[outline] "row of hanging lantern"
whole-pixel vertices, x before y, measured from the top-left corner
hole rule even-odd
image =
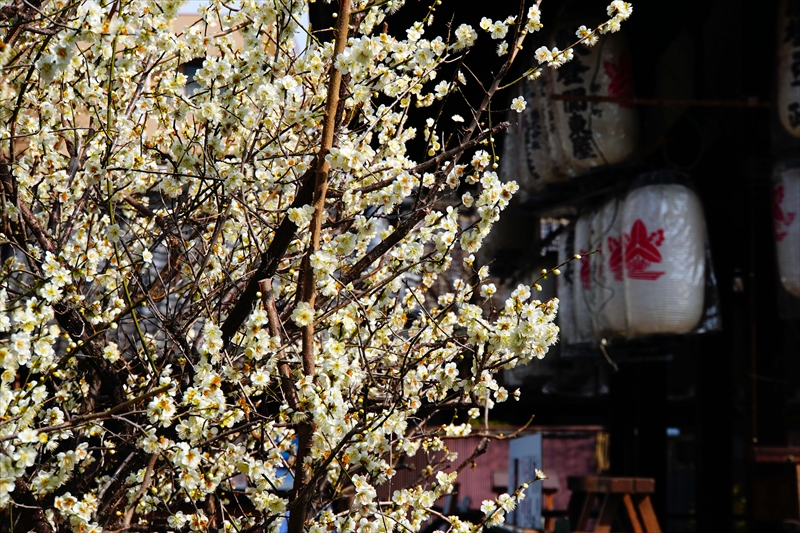
[[[573,231],[561,239],[559,252],[561,263],[576,254],[582,257],[567,264],[558,282],[559,313],[562,336],[569,345],[616,337],[633,338],[656,334],[684,334],[696,330],[704,314],[707,265],[706,229],[701,203],[693,190],[680,177],[668,172],[655,172],[640,177],[624,199],[612,198],[598,208],[584,211],[574,224]]]
[[[634,95],[630,58],[623,36],[618,33],[604,36],[593,48],[581,46],[575,48],[575,58],[558,69],[545,69],[543,79],[521,83],[518,90],[525,98],[528,104],[521,114],[513,113],[510,117],[513,124],[505,138],[502,174],[506,181],[515,180],[524,192],[531,194],[539,193],[546,186],[579,176],[597,168],[622,163],[632,155],[636,147],[639,124],[636,109],[624,101],[616,102],[591,101],[592,97],[630,98]],[[556,33],[551,45],[563,48],[574,39],[574,34],[565,30]]]
[[[776,79],[777,89],[777,114],[779,127],[773,136],[773,149],[778,153],[797,155],[797,140],[800,136],[800,3],[795,0],[781,0],[778,10]],[[795,298],[800,298],[800,161],[787,159],[778,161],[774,166],[773,179],[772,209],[779,278],[784,289]]]
[[[713,303],[706,285],[713,282],[701,203],[692,188],[667,173],[654,173],[632,188],[625,198],[614,198],[592,210],[585,210],[559,242],[560,263],[579,253],[583,259],[570,263],[557,281],[562,338],[571,345],[616,337],[633,338],[656,334],[684,334],[703,329]],[[622,163],[634,153],[639,129],[636,108],[625,106],[625,99],[634,96],[629,57],[622,34],[606,35],[595,48],[577,48],[574,60],[556,70],[547,69],[541,81],[524,82],[519,90],[529,104],[521,115],[512,114],[512,124],[505,141],[502,174],[506,180],[516,180],[524,192],[536,195],[546,187],[587,173],[597,168]],[[779,7],[777,55],[777,115],[772,145],[776,153],[797,157],[797,141],[800,136],[800,0],[781,0]],[[787,294],[800,299],[800,160],[784,160],[775,165],[772,207],[779,279]],[[601,102],[590,97],[620,97],[616,102]],[[550,44],[563,48],[558,33]]]
[[[569,235],[561,239],[560,256],[562,261],[576,253],[598,251],[565,269],[567,276],[557,280],[562,330],[567,342],[578,343],[610,337],[633,337],[664,333],[681,334],[695,330],[704,312],[706,255],[705,230],[700,203],[694,191],[680,183],[661,183],[634,188],[624,200],[612,199],[598,209],[581,214]],[[516,180],[525,193],[538,194],[548,185],[566,181],[601,167],[622,163],[635,152],[638,129],[637,111],[623,102],[633,94],[630,60],[622,34],[606,35],[594,48],[577,47],[575,59],[558,69],[546,69],[543,80],[524,82],[519,90],[529,104],[521,115],[516,115],[505,141],[502,174],[506,180]],[[778,8],[777,49],[777,133],[773,138],[775,152],[797,155],[797,140],[800,136],[800,1],[781,0]],[[800,299],[800,161],[792,160],[775,164],[772,206],[779,278],[786,293]],[[571,36],[557,33],[550,44],[562,49]],[[590,97],[620,97],[620,102],[598,102]]]
[[[775,167],[774,172],[772,204],[773,221],[779,276],[782,284],[786,291],[796,298],[800,298],[800,161],[787,161],[778,163]]]

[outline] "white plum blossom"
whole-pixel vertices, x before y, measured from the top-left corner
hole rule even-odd
[[[474,44],[478,36],[476,31],[469,25],[465,24],[461,24],[455,31],[456,42],[453,45],[453,50],[458,51],[470,47]]]
[[[313,311],[308,303],[304,302],[300,302],[296,307],[292,313],[291,318],[293,322],[299,326],[303,326],[309,324],[313,321],[314,316]]]
[[[588,29],[585,25],[581,25],[576,32],[576,36],[580,39],[584,39],[588,37],[588,36],[592,34],[592,30]]]
[[[497,290],[494,284],[490,283],[481,287],[480,295],[484,298],[488,298],[494,295]]]
[[[122,234],[122,230],[118,224],[113,224],[108,227],[106,233],[107,237],[110,241],[115,243],[119,241],[120,237]]]
[[[633,7],[630,3],[619,0],[613,0],[609,5],[607,9],[608,15],[612,17],[616,16],[623,20],[627,19],[631,16]]]
[[[535,58],[540,64],[545,63],[552,61],[553,56],[550,50],[546,46],[538,47],[534,53]]]

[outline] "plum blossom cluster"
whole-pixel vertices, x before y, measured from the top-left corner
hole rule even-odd
[[[544,356],[557,339],[557,300],[536,301],[529,286],[520,286],[497,309],[487,301],[496,291],[473,258],[518,187],[499,180],[491,143],[504,127],[484,128],[482,119],[527,37],[542,28],[538,3],[521,16],[482,20],[479,31],[464,23],[448,35],[430,35],[423,20],[396,36],[380,29],[387,16],[402,7],[403,1],[341,0],[333,40],[310,34],[301,50],[294,43],[307,2],[299,0],[211,0],[196,22],[176,28],[180,0],[46,0],[33,4],[2,1],[0,120],[0,521],[19,531],[221,530],[278,532],[287,519],[290,532],[420,530],[438,499],[452,491],[458,474],[433,464],[408,486],[392,485],[398,464],[407,456],[446,450],[445,439],[472,433],[470,423],[433,426],[426,422],[440,410],[464,409],[474,419],[511,395],[496,379],[497,372]],[[448,136],[437,119],[439,105],[467,81],[463,74],[440,80],[440,73],[483,38],[505,61],[496,79],[460,126],[461,137]],[[488,524],[496,524],[524,493],[485,503]],[[617,23],[630,16],[630,4],[614,1],[607,10]],[[453,277],[455,250],[463,253],[469,279]],[[429,121],[417,124],[409,119],[411,108],[431,108]],[[542,61],[556,67],[572,51],[548,51]],[[471,531],[474,526],[450,517],[453,531]],[[433,296],[432,286],[444,278],[448,289]],[[612,23],[579,36],[588,42]],[[412,154],[415,138],[426,146]]]
[[[596,28],[589,28],[585,25],[581,25],[575,33],[579,41],[563,50],[559,50],[557,47],[549,48],[543,45],[535,50],[534,57],[540,65],[546,64],[548,67],[557,69],[571,60],[574,56],[573,47],[580,43],[590,47],[595,45],[599,40],[599,35],[618,32],[621,28],[621,24],[631,16],[633,8],[630,3],[619,0],[614,0],[609,5],[607,9],[608,20]],[[537,79],[541,74],[541,68],[533,68],[525,74],[531,79]],[[533,6],[529,12],[529,20],[535,19],[538,24],[539,18],[538,6]]]

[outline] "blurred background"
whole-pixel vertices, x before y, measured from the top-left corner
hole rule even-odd
[[[504,375],[507,389],[522,388],[522,400],[499,405],[493,413],[498,426],[520,427],[535,413],[534,426],[542,436],[540,463],[549,476],[541,501],[544,517],[535,527],[555,529],[568,509],[571,495],[569,476],[653,479],[652,508],[662,531],[799,531],[798,466],[800,459],[800,113],[800,2],[703,0],[685,4],[654,0],[634,3],[634,14],[617,34],[604,36],[594,49],[577,48],[575,61],[538,79],[507,90],[490,121],[511,120],[513,128],[501,139],[499,175],[519,182],[521,190],[478,259],[491,267],[493,281],[508,292],[576,253],[599,251],[562,268],[563,276],[542,281],[544,297],[559,296],[562,341],[546,358]],[[532,64],[532,52],[541,45],[564,47],[573,41],[576,28],[604,21],[605,2],[585,1],[542,2],[544,30],[529,41],[517,68],[520,73]],[[432,35],[464,22],[477,25],[486,3],[461,1],[437,7]],[[485,83],[502,65],[484,34],[463,65]],[[428,5],[411,1],[388,25],[388,31],[401,34]],[[489,478],[504,491],[514,470],[496,457],[495,475],[478,475],[475,483],[486,488]],[[469,115],[469,107],[454,98],[445,104],[441,115]],[[516,2],[498,2],[493,20],[516,14]],[[482,96],[480,85],[470,79],[463,92],[472,103]],[[527,97],[524,113],[504,111],[518,93]],[[611,531],[636,529],[623,515],[610,525]],[[601,499],[592,512],[588,527],[598,527]],[[497,454],[508,448],[505,440],[490,443]],[[442,119],[442,129],[458,130]]]

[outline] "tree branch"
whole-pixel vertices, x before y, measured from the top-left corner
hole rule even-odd
[[[92,413],[75,417],[69,421],[64,423],[46,427],[37,430],[38,433],[48,433],[74,427],[89,422],[107,419],[133,405],[137,403],[167,391],[173,386],[171,385],[166,385],[150,391],[125,402],[121,403],[115,407],[99,413]],[[0,437],[0,442],[14,439],[19,435],[15,433],[7,436]]]
[[[430,168],[452,157],[472,148],[481,142],[487,137],[498,133],[505,130],[511,125],[506,121],[500,123],[489,130],[483,131],[473,139],[440,154],[408,170],[409,174],[417,174]],[[355,192],[365,193],[374,192],[392,184],[396,181],[396,178],[389,178],[361,188],[355,189]],[[332,190],[327,193],[331,197],[342,197],[345,191],[337,190]]]
[[[144,478],[138,492],[131,501],[128,511],[126,512],[123,524],[123,529],[129,528],[139,500],[147,491],[152,481],[152,477],[159,454],[154,452],[150,457],[145,473]]]
[[[227,344],[245,320],[251,311],[256,300],[260,280],[274,276],[282,259],[298,228],[286,215],[276,231],[268,248],[261,256],[259,267],[249,280],[243,292],[240,296],[221,327],[223,341]],[[305,174],[300,178],[301,186],[290,208],[297,208],[309,204],[313,199],[314,175],[317,159],[315,159]]]
[[[272,285],[272,279],[261,280],[259,285],[262,295],[262,300],[267,314],[270,333],[273,337],[285,337],[281,331],[281,324],[276,305]],[[289,364],[285,361],[281,360],[277,365],[281,381],[281,388],[288,404],[293,410],[297,410],[299,406],[299,401],[297,392],[292,381],[291,370]]]
[[[330,167],[326,157],[332,148],[338,113],[342,75],[341,71],[332,64],[330,74],[320,150],[317,159],[317,167],[314,186],[313,203],[314,212],[311,222],[311,242],[303,261],[302,272],[302,301],[310,307],[311,321],[302,327],[302,361],[304,375],[314,378],[315,370],[314,335],[314,307],[316,295],[316,279],[310,258],[319,248],[322,220],[326,213],[325,205]],[[293,502],[288,527],[288,533],[302,533],[309,508],[311,493],[307,488],[311,480],[305,468],[305,460],[311,453],[313,428],[311,420],[300,424],[297,429],[298,445],[293,492],[295,497]],[[333,53],[333,60],[345,51],[349,29],[351,5],[350,0],[340,0],[336,34]]]

